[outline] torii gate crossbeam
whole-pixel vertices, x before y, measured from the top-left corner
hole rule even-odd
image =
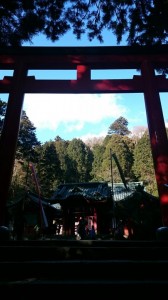
[[[163,76],[155,76],[155,70],[161,68],[168,68],[168,45],[163,46],[141,47],[142,46],[130,47],[125,46],[113,47],[23,47],[15,49],[11,48],[0,49],[0,69],[7,70],[15,70],[12,77],[7,76],[0,80],[0,93],[9,93],[7,109],[0,141],[0,225],[5,225],[5,215],[9,189],[11,182],[21,115],[24,98],[24,93],[144,93],[144,97],[147,117],[154,167],[161,207],[163,223],[164,226],[168,226],[168,189],[166,185],[168,184],[168,144],[166,131],[160,99],[159,92],[168,92],[168,79]],[[140,76],[135,76],[131,79],[91,80],[91,70],[108,70],[110,69],[140,69]],[[27,76],[29,70],[76,70],[76,80],[38,80],[32,76]]]

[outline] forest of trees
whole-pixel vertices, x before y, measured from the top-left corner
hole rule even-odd
[[[147,128],[143,133],[134,135],[128,130],[128,121],[122,116],[115,120],[107,129],[107,134],[105,138],[89,140],[89,142],[84,142],[80,139],[75,138],[68,142],[57,135],[53,141],[51,140],[42,144],[37,140],[36,133],[36,129],[27,116],[25,111],[23,111],[21,121],[14,167],[11,187],[10,192],[10,201],[14,201],[23,195],[28,188],[32,191],[37,192],[29,166],[30,161],[34,164],[40,186],[41,192],[44,197],[51,197],[53,193],[60,183],[72,183],[96,181],[111,181],[111,172],[110,168],[111,162],[110,151],[116,155],[120,163],[125,178],[127,182],[136,181],[143,181],[145,187],[148,192],[156,196],[158,195],[155,177],[149,137]],[[1,132],[7,104],[0,99],[0,132]],[[116,164],[113,161],[113,178],[114,182],[121,182],[121,178]]]

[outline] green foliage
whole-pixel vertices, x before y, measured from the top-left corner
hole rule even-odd
[[[134,161],[133,170],[135,174],[140,181],[141,179],[144,183],[148,192],[153,194],[154,195],[158,196],[158,195],[155,176],[154,172],[154,168],[151,150],[150,141],[149,135],[147,131],[146,131],[142,137],[143,138],[140,138],[136,144],[134,152]]]
[[[105,150],[105,146],[103,145],[95,144],[97,145],[94,145],[92,152],[93,150],[93,158],[94,156],[92,167],[92,171],[91,173],[93,178],[91,179],[94,181],[103,181],[104,179],[104,175],[102,171],[103,155]]]
[[[58,157],[54,143],[55,142],[46,142],[45,144],[41,146],[41,154],[39,162],[37,167],[39,180],[40,184],[40,188],[42,192],[43,195],[47,197],[51,196],[54,191],[55,191],[56,187],[60,184],[61,174],[60,162]]]
[[[25,111],[22,111],[22,114],[20,123],[20,127],[17,145],[16,158],[21,159],[26,159],[31,161],[35,161],[36,155],[35,147],[41,144],[40,143],[38,140],[37,140],[35,131],[36,129],[32,123],[27,116]]]
[[[36,129],[33,124],[29,119],[27,116],[25,111],[23,109],[20,122],[20,126],[17,144],[16,159],[24,160],[22,159],[32,160],[34,161],[36,157],[36,153],[35,148],[36,146],[40,145],[40,143],[37,139],[35,131],[36,131]],[[3,124],[7,107],[7,103],[3,101],[0,98],[0,133],[1,133],[3,126]]]
[[[37,161],[38,157],[38,154],[36,150],[37,148],[40,144],[37,139],[36,136],[35,131],[36,129],[25,113],[23,110],[20,123],[20,127],[17,145],[15,160],[12,179],[9,196],[9,201],[14,201],[21,197],[25,194],[26,186],[27,167],[28,161]],[[1,133],[5,116],[7,105],[7,103],[1,100],[0,101],[0,133]],[[32,187],[31,183],[29,187]]]
[[[131,133],[128,129],[128,121],[123,117],[121,116],[113,122],[110,126],[108,132],[109,135],[116,134],[120,135],[122,136],[127,135]]]
[[[15,159],[14,167],[13,172],[12,180],[9,193],[9,203],[15,202],[24,197],[25,197],[27,188],[27,181],[26,183],[27,177],[27,163],[21,160]]]
[[[51,0],[31,0],[27,1],[13,0],[2,0],[0,8],[0,25],[1,29],[0,36],[0,46],[21,46],[24,41],[31,41],[34,35],[41,33],[54,42],[71,29],[76,38],[80,39],[84,33],[87,33],[89,42],[96,38],[103,43],[103,32],[105,28],[109,31],[109,40],[115,36],[119,45],[126,36],[128,45],[145,45],[162,44],[167,42],[168,32],[168,0],[155,1],[151,0],[110,0],[63,0],[59,1]]]
[[[133,157],[133,153],[132,151],[134,147],[134,143],[132,142],[130,138],[117,134],[113,134],[108,140],[108,142],[106,139],[106,147],[103,155],[103,159],[102,168],[104,172],[104,176],[106,172],[105,180],[111,181],[110,180],[111,173],[110,166],[111,159],[110,156],[110,152],[115,153],[119,161],[125,177],[128,180],[133,180],[132,167],[134,158]],[[121,177],[117,166],[114,161],[113,163],[112,161],[113,167],[112,165],[113,171],[113,178],[114,182],[119,182],[121,181]]]
[[[91,178],[90,173],[92,169],[93,155],[91,150],[90,149],[82,140],[74,138],[69,144],[67,150],[68,156],[70,157],[72,166],[73,166],[74,172],[74,182],[88,182]]]
[[[56,148],[57,154],[60,162],[61,174],[61,182],[67,182],[65,183],[72,182],[75,180],[76,170],[72,161],[68,154],[67,150],[69,143],[69,142],[64,140],[57,136],[54,143]]]

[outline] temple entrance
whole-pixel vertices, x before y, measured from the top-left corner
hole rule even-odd
[[[167,137],[159,94],[159,92],[168,92],[168,80],[163,76],[157,76],[154,71],[159,68],[166,68],[168,64],[167,45],[160,47],[155,46],[149,47],[89,47],[60,47],[56,48],[52,47],[23,47],[14,50],[9,48],[0,50],[0,64],[2,69],[14,70],[13,77],[6,77],[0,81],[0,93],[9,93],[8,105],[0,143],[0,178],[2,178],[0,184],[0,224],[3,225],[5,221],[5,211],[11,179],[14,162],[20,118],[23,104],[24,94],[27,93],[109,93],[144,93],[146,111],[156,178],[162,211],[163,221],[163,225],[168,226],[168,191],[167,187],[168,177],[168,148]],[[137,69],[141,70],[141,76],[135,76],[131,79],[97,79],[93,80],[91,74],[93,70],[108,70],[111,69]],[[33,69],[44,70],[72,70],[76,73],[76,78],[71,80],[39,80],[32,76],[28,76],[28,71]]]

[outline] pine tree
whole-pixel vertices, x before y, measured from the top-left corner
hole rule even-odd
[[[56,188],[60,183],[61,173],[60,163],[56,150],[54,143],[55,142],[46,142],[41,148],[41,156],[37,167],[39,180],[41,189],[43,196],[48,197],[52,195]]]
[[[123,136],[127,135],[131,133],[128,129],[128,122],[126,118],[125,120],[125,118],[121,116],[113,122],[110,126],[108,130],[108,133],[109,135],[116,134]]]
[[[139,181],[143,181],[147,191],[152,194],[156,196],[158,196],[155,174],[154,173],[154,168],[151,150],[150,140],[149,136],[148,131],[146,131],[136,144],[134,152],[134,159],[133,170]]]
[[[73,165],[74,173],[74,182],[87,182],[89,181],[91,177],[90,173],[92,169],[93,156],[91,151],[90,149],[82,140],[74,138],[73,140],[69,142],[68,149],[67,148],[68,154],[68,155],[70,158]]]
[[[40,145],[40,143],[37,139],[35,131],[36,131],[36,129],[33,124],[29,119],[27,116],[25,111],[22,111],[22,114],[20,123],[20,127],[17,145],[16,158],[21,159],[33,160],[34,162],[36,154],[35,147],[39,145]]]

